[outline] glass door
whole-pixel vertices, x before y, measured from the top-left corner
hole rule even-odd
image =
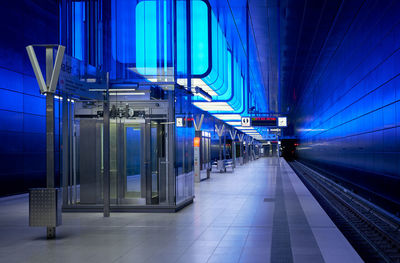
[[[125,174],[123,182],[125,187],[124,188],[124,194],[125,198],[142,198],[142,181],[141,164],[142,164],[141,129],[142,129],[140,124],[138,123],[135,124],[126,124],[125,127]]]
[[[151,193],[151,204],[159,204],[165,202],[167,198],[167,178],[166,143],[167,139],[166,128],[166,120],[151,120],[150,125],[151,133],[150,138],[151,144],[149,148],[150,149],[151,167],[151,186],[148,188]]]
[[[151,120],[146,118],[139,120],[125,120],[121,122],[120,129],[122,132],[118,133],[124,138],[117,140],[118,144],[117,149],[121,154],[116,160],[118,168],[118,204],[150,205],[159,204],[166,200],[167,175],[166,150],[166,139],[165,126],[161,120]]]

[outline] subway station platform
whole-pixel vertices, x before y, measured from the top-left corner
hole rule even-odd
[[[45,240],[45,228],[28,228],[28,195],[0,199],[0,262],[7,262],[154,262],[342,262],[362,262],[361,259],[289,166],[283,158],[262,158],[235,169],[234,173],[212,173],[211,178],[196,185],[195,193],[196,197],[193,204],[176,213],[112,213],[110,218],[104,218],[98,213],[63,213],[63,226],[57,228],[57,240]]]

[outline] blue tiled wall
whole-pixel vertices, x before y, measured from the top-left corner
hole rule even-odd
[[[58,43],[58,12],[57,1],[43,0],[16,0],[14,1],[2,1],[0,11],[0,31],[2,35],[0,39],[0,196],[25,192],[31,187],[45,186],[46,151],[45,146],[45,97],[39,94],[39,89],[26,53],[25,46],[29,44],[46,43]]]
[[[355,7],[352,14],[347,13],[347,17],[339,17],[347,23],[339,23],[335,26],[325,48],[322,52],[320,61],[316,66],[316,70],[300,101],[297,128],[301,141],[298,153],[300,158],[311,162],[324,169],[329,169],[339,177],[383,200],[399,204],[400,200],[399,182],[400,178],[400,26],[400,1],[382,1],[365,1],[359,11]]]

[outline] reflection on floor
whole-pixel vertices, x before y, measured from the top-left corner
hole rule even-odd
[[[126,187],[126,192],[125,197],[130,198],[140,198],[141,196],[141,177],[140,173],[135,175],[131,175],[127,176]],[[157,174],[153,173],[152,176],[152,192],[154,193],[158,193],[158,189],[157,178],[158,180]]]
[[[133,175],[127,176],[127,192],[139,192],[140,194],[141,180],[140,174],[136,174],[138,175]]]
[[[57,229],[58,239],[51,241],[44,240],[45,229],[28,227],[28,202],[26,197],[1,199],[0,204],[0,262],[7,262],[158,262],[322,262],[362,262],[357,254],[283,159],[273,158],[264,158],[237,168],[234,173],[221,174],[212,172],[211,179],[196,185],[196,198],[194,204],[175,214],[151,214],[113,213],[110,218],[104,218],[99,213],[63,213],[63,226]]]

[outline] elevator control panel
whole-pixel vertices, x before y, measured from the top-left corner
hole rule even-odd
[[[132,108],[129,107],[129,105],[126,105],[126,107],[117,107],[114,105],[112,105],[110,112],[110,118],[139,118],[144,118],[146,114],[145,111],[136,111]]]

